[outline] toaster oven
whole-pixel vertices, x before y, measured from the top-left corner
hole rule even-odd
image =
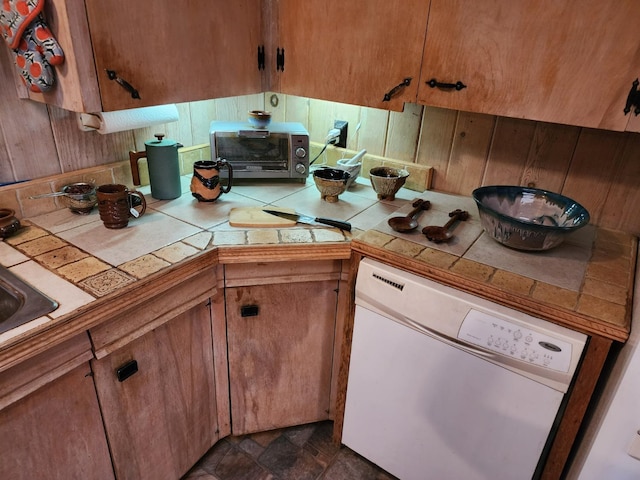
[[[301,123],[293,122],[272,122],[265,128],[254,128],[247,122],[212,121],[210,127],[210,142],[212,159],[220,158],[225,159],[233,168],[233,178],[267,178],[296,179],[305,182],[309,172],[309,133]]]

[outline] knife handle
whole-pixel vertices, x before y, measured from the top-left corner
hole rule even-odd
[[[347,231],[351,232],[351,225],[350,223],[338,220],[318,217],[319,218],[314,218],[316,222],[331,226]]]

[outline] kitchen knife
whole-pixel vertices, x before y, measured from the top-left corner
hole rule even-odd
[[[351,224],[343,221],[327,218],[317,217],[296,213],[289,213],[273,210],[263,209],[264,212],[300,223],[314,225],[319,223],[342,229],[340,230],[351,231]]]

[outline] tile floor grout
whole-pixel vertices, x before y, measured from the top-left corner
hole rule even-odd
[[[224,438],[215,444],[183,478],[183,480],[394,480],[395,478],[346,447],[332,442],[333,422],[327,421],[317,423],[258,433]]]

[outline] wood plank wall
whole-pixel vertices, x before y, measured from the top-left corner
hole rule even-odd
[[[298,121],[307,126],[312,141],[323,143],[335,120],[349,121],[348,148],[357,151],[364,148],[371,154],[433,167],[435,171],[432,186],[433,190],[468,195],[478,186],[489,184],[527,184],[565,194],[583,204],[590,212],[594,224],[640,235],[640,219],[636,213],[640,198],[640,134],[612,132],[471,113],[407,104],[403,112],[394,112],[299,97],[269,93],[179,104],[180,121],[174,123],[107,135],[79,131],[75,113],[18,98],[13,87],[14,77],[8,55],[0,54],[0,135],[0,184],[38,178],[128,159],[128,150],[144,150],[144,142],[160,132],[186,146],[208,143],[209,122],[214,119],[243,120],[250,109],[269,109],[275,121]]]

